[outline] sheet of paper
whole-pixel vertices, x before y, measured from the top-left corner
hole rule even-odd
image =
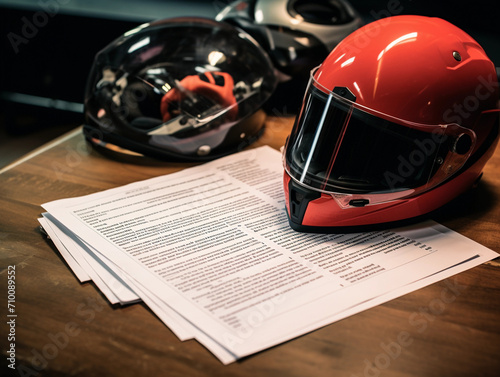
[[[410,291],[413,285],[457,273],[450,266],[459,266],[468,260],[467,268],[498,256],[497,254],[432,222],[408,228],[364,233],[323,235],[297,233],[288,226],[282,191],[282,170],[279,152],[267,147],[262,147],[169,175],[155,178],[79,198],[65,199],[42,205],[50,215],[102,257],[96,258],[109,269],[119,270],[134,279],[129,283],[138,287],[149,302],[162,301],[192,327],[193,335],[225,363],[267,348],[337,319]]]

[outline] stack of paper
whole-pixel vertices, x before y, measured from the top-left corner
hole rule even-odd
[[[129,304],[141,300],[182,340],[196,338],[225,364],[280,343],[464,270],[496,257],[496,253],[438,224],[430,222],[409,228],[353,234],[303,234],[290,229],[285,212],[280,153],[268,147],[243,152],[173,174],[154,178],[82,197],[65,199],[43,204],[46,212],[40,222],[80,281],[93,280],[111,303]]]

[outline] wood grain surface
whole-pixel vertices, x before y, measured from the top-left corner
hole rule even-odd
[[[500,369],[500,266],[493,261],[355,315],[226,366],[196,341],[181,342],[143,303],[123,307],[110,305],[92,283],[80,284],[53,245],[39,232],[37,219],[42,211],[41,204],[52,200],[87,194],[183,169],[194,164],[170,163],[152,160],[126,161],[105,156],[87,146],[79,128],[54,144],[0,174],[0,290],[2,299],[0,376],[9,375],[6,313],[7,301],[7,266],[16,266],[16,317],[15,337],[16,375],[27,376],[219,376],[262,377],[275,376],[395,376],[498,376]],[[500,253],[500,152],[499,148],[486,167],[483,178],[477,187],[430,216],[437,221]],[[283,145],[293,123],[293,118],[268,117],[263,137],[251,147],[269,145],[277,149]]]

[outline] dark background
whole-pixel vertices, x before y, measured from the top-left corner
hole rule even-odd
[[[157,19],[181,16],[203,16],[213,18],[231,0],[87,0],[0,0],[0,24],[2,40],[0,62],[0,122],[4,135],[22,135],[61,125],[81,125],[85,83],[95,54],[118,36],[141,23]],[[428,2],[404,0],[361,1],[351,0],[351,4],[360,12],[366,22],[392,14],[415,14],[441,17],[463,29],[479,42],[496,65],[500,67],[500,28],[498,24],[498,1],[477,0],[473,1]],[[16,45],[12,41],[14,34],[27,39]]]

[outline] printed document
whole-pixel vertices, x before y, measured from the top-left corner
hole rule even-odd
[[[46,212],[40,222],[81,282],[92,279],[112,303],[130,304],[142,299],[181,340],[195,338],[225,364],[280,343],[497,257],[496,253],[434,222],[427,222],[404,228],[345,234],[309,234],[296,232],[289,227],[285,210],[280,153],[267,146],[236,154],[179,172],[76,198],[70,198],[42,204]]]

